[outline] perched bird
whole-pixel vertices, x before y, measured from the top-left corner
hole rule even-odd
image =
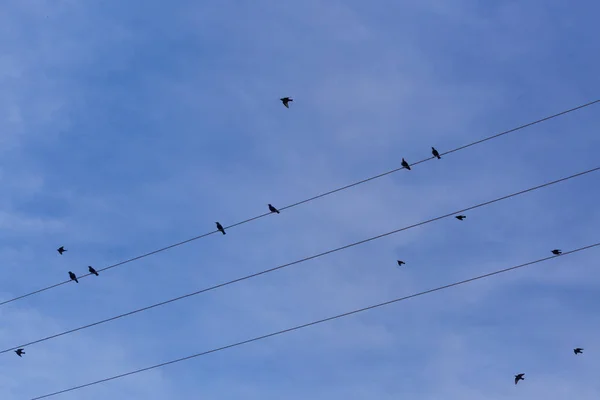
[[[288,108],[289,108],[289,104],[288,103],[293,101],[293,99],[289,97],[285,97],[280,99],[285,107]]]
[[[71,280],[76,281],[74,282],[78,283],[78,280],[76,276],[73,272],[69,271],[69,275]]]
[[[20,357],[22,357],[23,354],[25,354],[25,352],[22,348],[18,348],[20,349],[15,350],[15,353]]]
[[[405,262],[400,260],[397,260],[398,266],[403,266],[401,265],[405,264]]]
[[[552,253],[556,255],[561,255],[562,253],[562,251],[558,249],[554,249],[553,251],[552,249]]]
[[[438,151],[433,147],[431,147],[433,156],[437,158],[437,159],[441,159],[441,157]]]
[[[98,272],[91,266],[88,266],[88,271],[92,274],[97,275],[95,276],[99,276]]]
[[[268,204],[268,207],[271,213],[277,213],[279,214],[280,212],[275,207],[270,204]]]
[[[222,232],[223,235],[227,234],[226,233],[222,225],[218,222],[216,222],[217,229],[221,232]]]
[[[574,349],[574,353],[575,355],[579,354],[582,354],[582,351],[585,349],[581,348],[576,348]]]
[[[519,380],[524,380],[524,373],[520,373],[520,374],[515,375],[515,385],[517,384]]]
[[[68,250],[64,249],[64,246],[62,246],[57,249],[57,250],[61,256],[65,251],[66,251]]]
[[[457,215],[459,216],[455,216],[455,218],[462,221],[463,220],[467,217],[463,215]]]
[[[401,165],[405,168],[409,170],[411,170],[410,166],[409,165],[405,160],[403,157],[402,160]]]

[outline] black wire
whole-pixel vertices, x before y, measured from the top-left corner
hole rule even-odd
[[[482,207],[493,203],[523,194],[586,174],[599,170],[599,167],[589,170],[556,180],[482,203],[434,218],[405,227],[356,242],[330,250],[269,269],[239,278],[191,293],[174,298],[132,311],[89,324],[17,346],[0,351],[0,354],[8,352],[59,337],[108,322],[127,316],[141,312],[213,290],[278,270],[297,264],[301,263],[368,242],[396,233],[423,225],[467,211]]]
[[[525,128],[564,115],[600,102],[599,99],[543,118],[517,127],[459,147],[440,154],[443,155],[449,154],[484,142]],[[279,208],[280,211],[294,207],[359,185],[405,169],[402,167],[393,169],[388,171],[354,183],[332,190],[298,202]],[[111,269],[182,245],[210,235],[219,232],[218,229],[165,247],[134,257],[97,270],[99,272]],[[65,284],[71,282],[71,280],[64,281],[11,299],[0,302],[0,306],[28,297]],[[225,230],[234,227],[253,221],[271,214],[272,213],[268,212],[224,227]],[[433,156],[416,162],[410,165],[412,166],[417,165],[433,159]],[[78,277],[80,279],[93,275],[89,273]]]
[[[286,333],[302,329],[311,326],[334,320],[355,314],[374,309],[402,301],[439,291],[496,275],[546,261],[548,260],[586,250],[600,245],[600,242],[566,252],[561,255],[547,257],[515,266],[449,284],[395,299],[330,317],[314,321],[268,334],[199,353],[162,363],[128,372],[81,385],[33,398],[32,400],[37,400],[80,389],[86,387],[132,375],[183,361],[217,352]]]

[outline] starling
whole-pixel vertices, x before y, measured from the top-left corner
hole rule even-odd
[[[405,262],[400,260],[397,260],[398,266],[403,266],[401,265],[405,264]]]
[[[97,275],[95,276],[99,276],[98,272],[91,266],[88,266],[88,271],[92,274]]]
[[[574,353],[575,355],[579,354],[582,354],[582,351],[585,349],[581,348],[576,348],[574,349]]]
[[[271,213],[277,213],[279,214],[280,212],[275,207],[270,204],[268,204],[268,207]]]
[[[25,352],[22,348],[18,348],[20,349],[15,350],[15,353],[20,357],[22,357],[22,354],[25,354]]]
[[[222,232],[223,235],[227,234],[226,233],[222,225],[218,222],[216,222],[217,229],[221,232]]]
[[[515,375],[515,385],[517,384],[519,380],[524,380],[524,373],[520,373],[520,374]]]
[[[554,249],[553,251],[552,249],[552,253],[555,255],[561,255],[562,253],[562,251],[558,249]]]
[[[66,251],[68,250],[64,249],[64,246],[62,246],[57,249],[57,250],[61,256],[65,251]]]
[[[405,168],[409,170],[411,170],[410,166],[409,165],[405,160],[403,157],[402,160],[401,165]]]
[[[289,108],[289,104],[288,103],[292,101],[293,101],[293,99],[289,97],[285,97],[280,99],[285,107],[288,108]]]
[[[69,271],[69,275],[71,280],[76,281],[74,282],[78,283],[78,280],[76,276],[73,272]]]
[[[462,221],[463,220],[467,217],[463,215],[457,215],[459,216],[455,216],[455,218]]]
[[[441,159],[441,157],[438,151],[433,147],[431,147],[433,156],[437,158],[437,159]]]

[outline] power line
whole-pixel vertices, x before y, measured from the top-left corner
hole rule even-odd
[[[536,190],[545,187],[600,170],[600,167],[592,169],[549,182],[485,202],[434,218],[411,225],[382,234],[320,253],[298,260],[223,283],[206,288],[161,302],[102,320],[76,328],[13,347],[0,351],[0,354],[46,341],[102,324],[145,311],[213,290],[246,280],[314,259],[359,245],[403,231],[420,226],[467,211],[482,207],[497,202]]]
[[[444,155],[453,153],[467,148],[508,134],[549,120],[578,110],[599,103],[599,99],[537,120],[485,138],[439,154]],[[404,169],[400,167],[350,184],[306,199],[283,207],[279,208],[280,211],[294,207],[359,185],[386,176]],[[210,232],[149,252],[108,266],[97,270],[99,272],[111,269],[185,244],[208,236],[218,232],[218,229]],[[46,291],[71,282],[69,279],[65,281],[49,286],[0,302],[0,306]],[[253,221],[271,214],[269,212],[223,227],[228,229]],[[433,159],[435,157],[430,157],[411,164],[411,167]],[[89,273],[84,275],[79,276],[78,280],[92,275]]]
[[[136,374],[194,358],[236,347],[286,333],[356,314],[420,296],[443,290],[492,276],[522,268],[531,265],[537,264],[548,260],[586,250],[600,245],[600,242],[566,252],[558,256],[551,256],[489,273],[435,288],[391,300],[341,314],[307,323],[235,343],[188,356],[128,372],[70,388],[33,398],[32,400],[37,400],[80,389],[86,387]]]

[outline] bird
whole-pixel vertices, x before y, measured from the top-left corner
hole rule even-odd
[[[524,375],[525,375],[524,373],[520,373],[520,374],[515,375],[515,385],[517,384],[519,380],[524,380]]]
[[[461,221],[465,219],[467,217],[464,215],[457,215],[459,216],[455,216],[455,218]]]
[[[552,250],[552,253],[556,255],[561,255],[562,253],[563,252],[559,249],[556,249]]]
[[[97,275],[95,276],[99,276],[98,272],[91,266],[88,266],[88,271],[92,274]]]
[[[400,260],[397,260],[398,266],[403,266],[401,265],[405,264],[405,262]]]
[[[576,348],[574,349],[574,353],[575,355],[579,354],[582,354],[582,351],[585,349],[581,348]]]
[[[441,159],[441,157],[438,151],[433,147],[431,147],[433,156],[437,158],[437,159]]]
[[[270,204],[268,204],[268,206],[269,210],[273,213],[278,213],[279,215],[280,211]]]
[[[74,282],[78,283],[78,280],[76,276],[73,272],[69,271],[69,275],[71,280],[76,281]]]
[[[68,250],[64,249],[64,246],[62,246],[57,249],[57,250],[61,256],[65,251],[66,251]]]
[[[405,160],[403,157],[402,160],[401,165],[405,168],[409,170],[411,170],[410,166],[409,165]]]
[[[288,103],[293,101],[293,99],[289,97],[285,97],[280,99],[285,107],[288,108],[289,108],[289,104]]]
[[[216,222],[217,229],[221,232],[222,232],[223,235],[227,234],[226,233],[222,225],[218,222]]]
[[[25,354],[25,352],[22,348],[18,348],[20,349],[15,350],[15,353],[20,357],[22,357],[22,354]]]

